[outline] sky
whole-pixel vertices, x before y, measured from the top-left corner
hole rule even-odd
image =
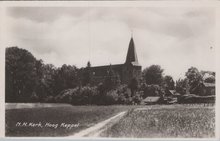
[[[207,7],[11,7],[6,9],[6,21],[7,23],[5,36],[6,38],[6,47],[17,46],[28,50],[38,59],[42,59],[45,63],[49,63],[59,67],[64,64],[75,65],[78,67],[85,67],[89,60],[92,66],[115,64],[121,64],[125,62],[128,46],[131,36],[133,36],[139,62],[142,66],[142,69],[154,64],[159,65],[164,69],[164,75],[170,75],[176,80],[181,77],[184,77],[186,71],[192,66],[196,67],[200,70],[206,70],[215,71],[215,10]]]

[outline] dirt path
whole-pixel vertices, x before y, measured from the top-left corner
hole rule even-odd
[[[70,137],[99,137],[102,132],[106,130],[106,129],[110,127],[125,115],[126,111],[122,112],[121,112],[114,116],[106,120],[96,124],[96,125],[93,126],[79,132],[74,134],[75,135],[67,136]]]

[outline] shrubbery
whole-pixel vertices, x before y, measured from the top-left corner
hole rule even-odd
[[[119,94],[118,95],[117,90],[112,90],[108,92],[107,92],[104,97],[104,98],[105,103],[103,103],[107,105],[118,104]]]
[[[144,84],[141,86],[141,90],[143,91],[143,97],[146,98],[148,96],[158,96],[163,97],[165,95],[165,91],[161,86],[153,84],[151,85]]]
[[[96,103],[96,99],[98,94],[97,89],[96,87],[92,87],[86,86],[84,87],[77,87],[73,89],[69,89],[62,91],[59,95],[55,97],[55,101],[61,103],[69,103],[75,105],[83,105],[94,104]]]
[[[141,91],[136,91],[135,94],[132,95],[130,88],[127,87],[127,85],[121,85],[114,89],[107,91],[102,91],[101,86],[101,85],[98,87],[85,86],[83,87],[77,87],[73,89],[68,89],[63,91],[58,95],[54,98],[55,102],[62,103],[69,103],[73,105],[104,105],[123,104],[139,104],[143,98],[143,92]]]

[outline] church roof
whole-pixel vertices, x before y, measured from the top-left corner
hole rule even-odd
[[[139,66],[138,60],[135,48],[135,46],[133,38],[131,38],[129,45],[128,52],[127,53],[126,62],[124,63],[131,63],[133,65]]]

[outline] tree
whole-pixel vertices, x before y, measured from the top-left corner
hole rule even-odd
[[[32,95],[32,99],[35,99],[35,102],[40,101],[42,101],[45,97],[46,95],[44,91],[45,91],[44,87],[43,86],[42,80],[44,76],[43,71],[43,65],[44,65],[42,60],[37,60],[36,63],[36,75],[37,73],[36,78],[37,78],[36,80],[36,84],[34,88],[34,91]]]
[[[203,77],[205,77],[205,75],[215,76],[216,73],[212,71],[203,71],[203,70],[200,72]]]
[[[131,81],[128,85],[128,88],[132,89],[131,90],[132,95],[135,95],[133,94],[137,91],[138,87],[138,80],[136,78],[132,78],[134,79],[131,79]]]
[[[40,86],[41,90],[40,94],[41,99],[45,99],[44,100],[51,96],[55,96],[56,95],[55,88],[55,82],[57,71],[56,67],[54,65],[50,64],[43,64],[42,67],[42,72],[43,76],[41,80]]]
[[[188,93],[189,86],[188,81],[188,79],[186,78],[184,79],[180,79],[176,81],[176,89],[175,87],[176,91],[177,92],[181,94],[185,94]]]
[[[215,76],[210,76],[206,78],[205,78],[204,82],[209,83],[215,83]]]
[[[85,86],[89,84],[92,85],[93,81],[92,83],[91,69],[91,65],[90,61],[88,61],[87,66],[88,67],[80,69],[80,73],[82,74],[78,75],[81,77],[81,80],[80,80],[83,86]]]
[[[151,66],[143,70],[143,76],[146,83],[146,84],[151,85],[149,84],[154,84],[161,85],[163,76],[163,71],[165,70],[161,69],[162,68],[158,65],[151,65]]]
[[[215,83],[215,72],[209,71],[202,71],[200,72],[204,81],[204,82],[209,83]]]
[[[24,49],[21,49],[17,47],[9,47],[11,48],[6,48],[6,64],[5,68],[6,76],[6,102],[25,102],[29,101],[32,94],[33,93],[36,86],[38,80],[37,73],[36,64],[37,66],[37,61],[36,59],[31,53]]]
[[[175,83],[172,77],[168,75],[164,77],[163,80],[163,85],[165,89],[169,90],[173,90],[175,88],[174,84],[175,86]]]
[[[197,87],[203,82],[201,73],[199,72],[197,68],[193,67],[192,67],[190,68],[189,68],[185,75],[186,75],[187,78],[189,83],[190,88],[189,91],[191,93],[197,94],[198,93],[194,91],[196,88]]]
[[[161,86],[154,84],[148,85],[144,84],[143,86],[142,84],[142,89],[144,92],[143,98],[144,97],[145,98],[149,96],[158,96],[163,97],[165,93]]]
[[[63,90],[67,89],[74,88],[79,85],[78,69],[74,66],[72,66],[64,64],[63,66],[62,64],[62,67],[57,69],[55,76],[55,93],[57,94]]]

